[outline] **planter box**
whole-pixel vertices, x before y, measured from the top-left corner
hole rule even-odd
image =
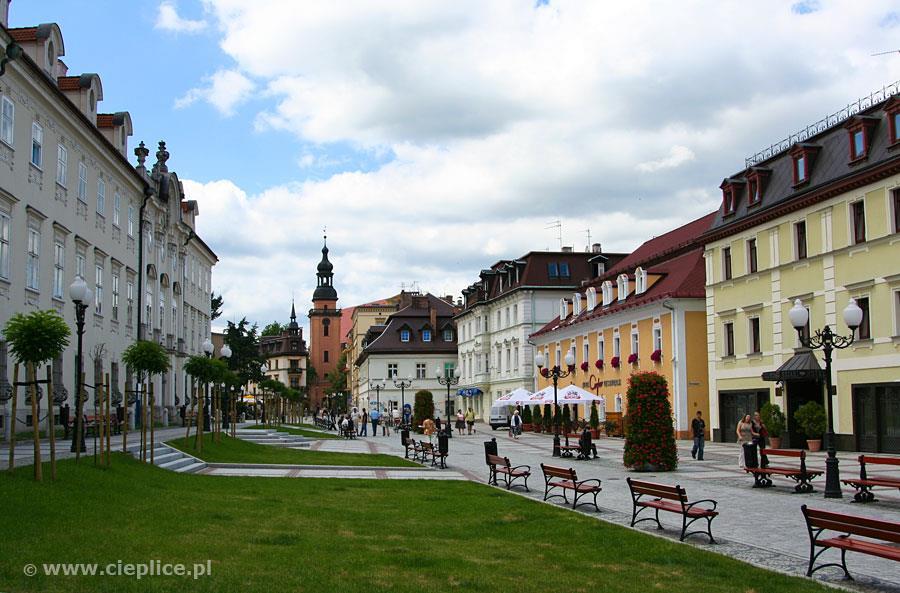
[[[817,452],[821,450],[822,440],[820,439],[807,439],[808,448],[810,452]]]
[[[523,423],[522,428],[523,426],[523,431],[531,431],[533,427],[533,425],[529,423]]]

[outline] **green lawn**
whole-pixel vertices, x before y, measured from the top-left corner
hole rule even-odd
[[[405,467],[421,467],[421,465],[393,455],[360,453],[348,453],[302,450],[254,443],[222,435],[221,442],[215,444],[211,433],[204,433],[204,441],[202,455],[194,449],[194,435],[187,439],[181,438],[166,442],[171,446],[209,462],[220,463],[246,463],[312,465],[366,466]]]
[[[826,592],[831,590],[804,578],[789,578],[698,549],[607,524],[554,506],[542,504],[483,485],[465,482],[219,477],[170,473],[117,454],[109,471],[62,460],[57,483],[34,484],[26,467],[12,476],[0,471],[0,493],[7,519],[15,513],[22,519],[0,536],[0,591],[65,592],[99,591],[122,592],[338,592],[363,590],[367,593],[392,592],[593,592],[780,593]],[[54,562],[143,563],[149,560],[204,564],[211,559],[212,576],[195,580],[184,577],[28,577],[23,574],[24,565]]]
[[[317,439],[338,439],[343,438],[336,434],[311,430],[306,430],[302,428],[295,428],[282,425],[276,428],[277,431],[287,433],[292,435],[312,438]],[[253,425],[243,427],[243,429],[256,429],[263,430],[271,428],[264,425]]]

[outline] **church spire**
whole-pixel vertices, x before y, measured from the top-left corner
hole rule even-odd
[[[312,301],[327,300],[336,301],[338,298],[337,293],[333,286],[333,266],[328,258],[329,250],[327,246],[327,234],[323,238],[322,258],[317,268],[317,287],[314,292]]]

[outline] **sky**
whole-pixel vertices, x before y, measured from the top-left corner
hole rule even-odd
[[[214,291],[224,294],[224,320],[287,321],[292,297],[306,322],[325,227],[340,305],[346,307],[396,294],[403,286],[456,296],[494,262],[561,246],[554,223],[560,221],[562,244],[580,250],[597,241],[605,251],[620,252],[718,208],[721,179],[744,169],[744,159],[855,100],[900,79],[900,2],[881,0],[610,2],[555,0],[362,1],[241,0],[43,1],[14,0],[9,11],[11,27],[56,21],[62,29],[69,73],[98,72],[104,85],[103,112],[130,111],[136,129],[131,145],[164,139],[188,197],[199,202],[198,232],[221,259],[213,272]]]

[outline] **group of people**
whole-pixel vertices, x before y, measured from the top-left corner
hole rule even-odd
[[[739,447],[738,466],[743,469],[747,466],[748,462],[753,466],[760,464],[763,468],[769,464],[766,456],[762,454],[762,450],[766,447],[767,429],[761,419],[760,412],[752,414],[745,414],[738,423],[736,427],[736,434]],[[706,424],[701,412],[697,411],[696,416],[692,422],[692,433],[694,442],[691,452],[692,457],[699,461],[703,461]],[[752,453],[751,460],[747,458],[748,453]]]

